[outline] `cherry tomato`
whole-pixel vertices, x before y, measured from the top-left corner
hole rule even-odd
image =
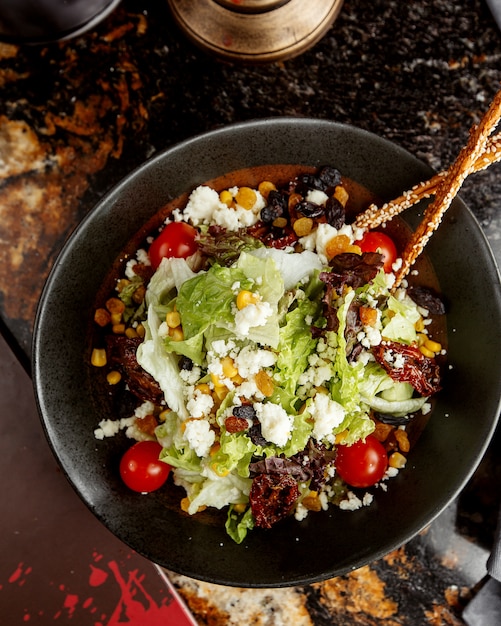
[[[337,448],[337,454],[335,463],[338,474],[349,486],[362,488],[369,487],[377,483],[383,477],[388,465],[387,453],[384,447],[373,435],[368,435],[365,440],[358,441],[351,445],[339,445]]]
[[[198,231],[190,225],[184,222],[170,222],[164,228],[158,236],[152,243],[149,249],[149,255],[152,266],[155,270],[160,265],[162,258],[167,257],[187,258],[195,252],[198,246],[195,240]]]
[[[120,463],[120,475],[125,484],[132,490],[143,493],[148,493],[159,489],[166,481],[170,472],[171,467],[159,459],[159,455],[162,447],[157,441],[142,441],[135,444],[125,452]]]
[[[361,248],[362,252],[379,252],[383,257],[384,264],[383,268],[386,273],[390,273],[392,270],[392,265],[396,260],[398,255],[396,247],[394,243],[390,237],[384,233],[374,231],[370,231],[365,233],[361,240],[355,242],[355,245],[357,245]]]

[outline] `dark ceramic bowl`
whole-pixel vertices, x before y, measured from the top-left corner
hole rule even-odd
[[[268,531],[253,530],[241,546],[230,541],[221,523],[186,516],[177,510],[162,491],[145,496],[136,495],[123,487],[116,468],[125,443],[118,438],[97,442],[92,432],[102,418],[112,418],[108,404],[95,396],[92,370],[88,363],[89,340],[86,334],[97,291],[114,261],[136,232],[167,202],[203,182],[238,169],[265,164],[334,165],[348,177],[367,187],[383,200],[389,200],[432,174],[430,169],[407,152],[378,137],[352,127],[310,119],[273,118],[234,125],[191,139],[155,156],[124,179],[95,208],[74,232],[59,256],[43,292],[36,322],[33,355],[34,385],[41,417],[50,445],[68,479],[92,512],[117,536],[137,552],[168,569],[208,582],[249,587],[274,587],[309,583],[339,575],[375,560],[409,540],[431,522],[458,494],[479,464],[497,423],[501,390],[501,305],[499,276],[488,245],[477,222],[464,203],[457,198],[427,248],[449,306],[447,322],[449,338],[449,367],[431,419],[411,454],[406,469],[389,482],[387,492],[377,490],[373,505],[351,513],[335,509],[311,515],[300,524],[291,518]],[[420,217],[415,210],[405,217],[414,226]]]

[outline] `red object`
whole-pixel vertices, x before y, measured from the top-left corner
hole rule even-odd
[[[361,240],[355,242],[355,245],[358,245],[363,252],[378,252],[383,256],[384,266],[384,271],[389,274],[392,270],[392,266],[396,260],[398,255],[396,247],[392,239],[386,234],[376,231],[369,231],[363,236]]]
[[[187,258],[196,252],[198,246],[195,240],[198,232],[195,228],[184,222],[172,222],[167,224],[158,236],[152,243],[148,252],[151,263],[154,269],[158,268],[163,258],[177,257],[178,258]]]
[[[158,489],[166,482],[170,472],[170,466],[159,459],[162,447],[157,441],[142,441],[136,443],[125,452],[120,463],[120,475],[125,484],[132,490],[142,493],[149,493]]]
[[[50,624],[74,624],[80,626],[197,626],[195,621],[162,570],[132,550],[112,535],[89,511],[75,493],[61,472],[47,444],[37,413],[30,380],[0,336],[0,481],[2,508],[0,540],[0,624],[13,625],[25,624],[46,626]]]
[[[369,434],[364,441],[361,440],[351,445],[341,445],[337,447],[337,453],[335,465],[339,476],[349,485],[353,487],[365,488],[374,485],[383,477],[388,465],[388,461],[386,452],[382,444],[373,436]]]

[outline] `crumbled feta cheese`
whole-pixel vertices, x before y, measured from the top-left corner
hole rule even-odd
[[[151,265],[151,262],[148,253],[143,249],[139,249],[136,254],[136,257],[139,263],[149,266]]]
[[[187,409],[191,417],[197,418],[207,416],[209,415],[214,405],[214,401],[211,395],[207,393],[202,393],[199,389],[194,389],[192,394],[190,394],[190,398],[187,403]]]
[[[263,301],[255,303],[251,303],[235,313],[235,323],[236,333],[241,336],[244,337],[248,336],[250,329],[256,327],[265,325],[268,319],[273,313],[273,309],[269,302]]]
[[[210,429],[210,425],[208,421],[204,419],[197,419],[193,420],[187,420],[185,423],[185,427],[184,434],[190,446],[200,458],[208,455],[209,451],[215,440],[215,433]]]
[[[261,429],[263,437],[268,441],[275,444],[280,447],[285,446],[291,435],[293,424],[293,416],[288,414],[281,406],[270,402],[265,403],[256,403],[253,405],[257,416],[261,424]]]
[[[333,432],[334,429],[341,424],[345,416],[345,409],[338,403],[330,398],[327,394],[317,393],[313,399],[309,408],[311,414],[314,421],[313,434],[314,438],[318,441],[326,440],[333,444],[335,438]]]
[[[149,401],[145,401],[135,409],[134,414],[135,417],[139,418],[143,418],[147,416],[147,415],[151,415],[154,411],[155,407],[153,403]]]
[[[205,185],[201,185],[194,189],[190,195],[189,199],[183,212],[183,218],[196,226],[200,224],[209,224],[212,220],[213,215],[222,205],[219,199],[219,194],[211,188]]]
[[[310,190],[306,195],[305,200],[324,207],[328,199],[328,195],[324,192],[320,190]]]
[[[241,377],[245,379],[252,377],[264,368],[271,367],[276,363],[276,356],[272,351],[263,349],[256,348],[251,345],[248,345],[243,347],[241,351],[235,356],[235,364]]]
[[[339,506],[341,510],[356,511],[354,510],[360,509],[363,505],[362,501],[352,492],[348,490],[347,496],[344,500],[340,501]]]
[[[302,503],[298,503],[295,510],[294,516],[297,521],[301,521],[305,519],[308,515],[309,511],[308,510]]]
[[[181,369],[179,373],[181,379],[188,385],[193,385],[200,379],[201,375],[201,369],[198,365],[193,365],[192,369]]]
[[[130,259],[127,263],[125,267],[125,276],[130,280],[132,280],[136,275],[133,269],[136,264],[137,266],[137,260],[135,259]]]

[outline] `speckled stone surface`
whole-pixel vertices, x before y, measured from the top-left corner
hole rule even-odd
[[[45,279],[65,239],[98,199],[129,171],[154,153],[194,134],[242,120],[284,115],[329,119],[358,126],[392,140],[438,170],[448,166],[466,140],[470,126],[479,119],[501,82],[501,36],[485,2],[366,0],[346,1],[336,22],[319,44],[298,58],[270,65],[245,67],[214,60],[192,46],[175,27],[165,2],[127,0],[92,32],[71,41],[34,48],[0,43],[0,317],[4,332],[28,368],[32,329],[38,299]],[[498,436],[483,463],[459,499],[428,532],[381,561],[334,580],[305,588],[273,591],[216,588],[177,576],[172,576],[200,624],[410,624],[462,624],[460,611],[484,573],[497,508],[500,478]],[[497,258],[501,262],[501,164],[468,179],[461,194],[480,222]]]

